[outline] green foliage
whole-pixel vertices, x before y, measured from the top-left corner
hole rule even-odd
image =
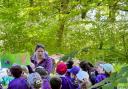
[[[128,27],[127,10],[127,0],[90,0],[92,1],[86,0],[21,0],[1,0],[0,3],[0,46],[3,51],[14,53],[19,53],[28,52],[32,53],[36,44],[41,43],[45,45],[47,50],[49,54],[58,53],[70,54],[74,50],[80,50],[83,48],[87,48],[74,56],[80,59],[86,59],[93,62],[100,60],[116,62],[117,61],[124,62],[128,62],[128,34],[127,25]]]
[[[73,59],[78,52],[79,51],[74,51],[69,54],[66,54],[64,57],[60,58],[60,62],[62,59],[62,61],[73,60]]]
[[[79,59],[84,59],[92,62],[96,62],[99,60],[110,62],[114,62],[117,71],[109,78],[98,84],[102,85],[106,82],[110,82],[112,84],[103,86],[104,89],[110,89],[114,86],[121,85],[119,84],[127,82],[128,72],[127,74],[128,67],[126,66],[120,69],[120,67],[125,65],[116,65],[119,63],[128,63],[128,26],[128,5],[127,0],[0,0],[0,54],[3,64],[9,57],[11,64],[14,62],[21,63],[21,57],[19,56],[23,55],[17,53],[24,53],[29,52],[31,55],[34,50],[34,48],[37,43],[41,43],[45,45],[47,51],[51,54],[55,53],[59,53],[68,54],[59,60],[70,60],[75,57]],[[22,61],[28,64],[31,61]],[[27,60],[29,60],[29,56],[27,56]]]

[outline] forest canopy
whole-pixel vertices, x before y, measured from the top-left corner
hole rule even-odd
[[[128,0],[0,0],[0,42],[1,52],[22,53],[27,52],[32,53],[36,44],[40,43],[44,44],[49,54],[59,53],[66,54],[76,51],[82,50],[76,56],[77,58],[82,59],[86,59],[91,61],[100,60],[111,61],[115,61],[128,62],[128,25]]]

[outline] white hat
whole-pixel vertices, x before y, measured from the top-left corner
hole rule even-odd
[[[100,65],[107,73],[114,72],[114,68],[112,64],[107,63],[105,64],[100,64]]]
[[[89,74],[86,72],[82,70],[80,70],[76,75],[78,79],[82,81],[84,79],[89,79]]]

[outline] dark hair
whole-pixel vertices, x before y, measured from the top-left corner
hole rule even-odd
[[[111,71],[110,73],[106,72],[103,68],[103,71],[105,71],[105,74],[108,76],[106,77],[110,77]]]
[[[66,66],[67,64],[67,69],[71,69],[74,63],[72,60],[68,60],[70,61],[67,61]]]
[[[44,45],[40,44],[37,44],[35,48],[35,52],[38,48],[42,48],[45,49]]]
[[[13,66],[10,68],[11,75],[12,74],[15,78],[19,78],[20,77],[22,73],[22,69],[21,66],[17,65]]]
[[[79,65],[83,71],[87,71],[88,72],[90,68],[90,64],[89,66],[88,62],[84,61],[81,61]]]
[[[90,67],[94,67],[94,65],[92,63],[88,62],[88,64]]]
[[[52,89],[60,89],[62,84],[62,82],[60,78],[58,77],[54,77],[50,79],[50,84]]]
[[[31,66],[30,65],[26,65],[27,69],[28,67],[29,74],[33,73],[34,72]]]
[[[45,67],[40,66],[38,67],[36,67],[35,72],[39,73],[42,78],[43,78],[47,77],[48,73],[44,68]]]

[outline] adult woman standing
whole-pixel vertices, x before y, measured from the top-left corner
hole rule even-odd
[[[35,52],[33,56],[31,56],[31,61],[34,65],[36,67],[41,66],[45,68],[45,69],[48,73],[49,75],[51,73],[52,69],[52,58],[48,57],[48,55],[46,51],[45,50],[44,46],[40,44],[38,44],[37,46],[36,44]]]

